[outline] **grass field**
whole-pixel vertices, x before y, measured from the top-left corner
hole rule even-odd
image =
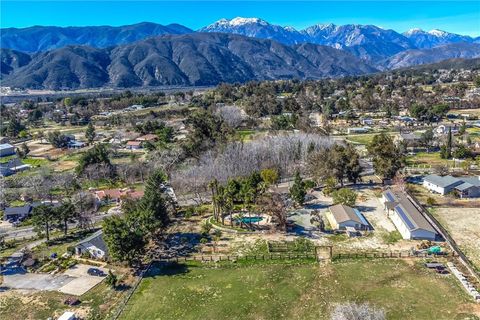
[[[347,141],[355,144],[368,145],[372,140],[374,136],[374,134],[359,134],[357,135],[348,135],[346,138]]]
[[[448,165],[446,164],[452,165],[452,160],[448,160],[440,158],[440,152],[419,152],[415,154],[415,155],[407,157],[407,164],[412,165],[427,165],[431,166],[440,165]]]
[[[388,319],[466,319],[459,314],[480,315],[480,311],[477,305],[470,301],[452,277],[439,276],[414,263],[401,260],[349,260],[323,265],[305,262],[301,263],[241,263],[218,266],[193,264],[172,266],[156,266],[142,282],[120,318],[124,320],[139,319],[329,319],[332,308],[338,303],[353,302],[368,302],[386,311]]]

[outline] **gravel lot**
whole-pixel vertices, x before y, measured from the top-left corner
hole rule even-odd
[[[480,268],[480,208],[469,208],[447,207],[442,207],[440,208],[436,208],[433,212],[443,226],[448,230],[450,234],[468,257]]]

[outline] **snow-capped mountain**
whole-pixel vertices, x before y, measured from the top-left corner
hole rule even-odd
[[[410,41],[405,37],[392,30],[385,29],[371,25],[361,25],[351,24],[339,26],[332,24],[313,25],[301,31],[310,37],[309,41],[314,43],[327,45],[349,51],[366,60],[377,60],[397,53],[412,48]]]
[[[259,18],[244,18],[238,17],[230,20],[226,19],[222,19],[210,25],[199,30],[201,32],[213,32],[232,33],[239,34],[251,37],[271,39],[287,44],[310,43],[326,45],[340,49],[344,49],[351,52],[365,60],[373,60],[382,59],[397,53],[401,51],[414,48],[406,37],[392,30],[387,30],[371,25],[345,25],[339,26],[332,24],[318,24],[299,31],[291,27],[285,27],[271,24]]]
[[[420,29],[412,29],[402,34],[390,29],[385,29],[372,25],[346,24],[348,25],[319,24],[308,27],[302,30],[271,24],[264,20],[257,18],[246,18],[239,17],[232,19],[222,19],[198,31],[205,32],[216,32],[240,34],[251,37],[273,39],[288,45],[308,42],[316,44],[327,45],[339,49],[346,50],[367,61],[377,61],[389,57],[405,50],[420,49],[427,49],[452,43],[469,42],[476,42],[480,40],[465,36],[459,35],[436,29],[427,32]]]
[[[446,44],[464,42],[472,42],[475,40],[470,37],[447,32],[439,29],[434,29],[428,32],[418,28],[415,28],[403,33],[403,35],[409,39],[414,46],[420,49],[426,49],[444,45]]]
[[[395,31],[372,25],[349,24],[345,25],[325,24],[318,24],[299,30],[289,26],[283,26],[272,24],[259,18],[248,18],[238,17],[233,19],[222,19],[197,31],[203,33],[222,33],[243,35],[252,38],[271,39],[291,47],[296,51],[301,44],[309,43],[328,46],[346,51],[362,59],[370,65],[385,68],[383,61],[389,60],[388,65],[404,65],[415,62],[424,61],[431,61],[430,57],[435,54],[443,58],[470,57],[472,50],[477,50],[476,44],[480,43],[480,37],[475,38],[451,33],[437,29],[426,32],[420,29],[412,29],[402,34]],[[69,45],[86,45],[96,48],[102,48],[135,42],[144,39],[161,35],[189,34],[196,32],[178,24],[163,26],[158,24],[145,22],[133,25],[115,27],[103,26],[81,27],[44,27],[40,26],[25,28],[7,28],[1,29],[1,48],[34,53],[59,48],[63,48]],[[465,44],[465,46],[453,47],[446,47],[450,44]],[[421,59],[413,59],[416,55],[421,55]],[[429,50],[440,46],[440,50]],[[406,55],[398,55],[407,51]]]
[[[197,31],[200,32],[214,32],[238,34],[250,37],[276,40],[285,44],[294,44],[308,42],[308,39],[303,34],[291,27],[284,27],[268,23],[264,20],[257,18],[249,18],[238,17],[229,20],[227,19],[222,19]]]

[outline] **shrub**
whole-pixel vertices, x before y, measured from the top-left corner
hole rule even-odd
[[[436,204],[436,200],[431,197],[428,197],[426,200],[427,205],[430,206],[434,206]]]

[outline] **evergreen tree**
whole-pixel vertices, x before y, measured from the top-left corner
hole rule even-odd
[[[93,122],[89,122],[89,123],[85,132],[85,137],[90,144],[93,142],[96,136],[95,128],[94,127],[92,123]]]
[[[452,156],[452,136],[451,127],[449,127],[448,135],[447,138],[446,155],[447,159],[450,159]]]
[[[49,241],[50,239],[50,231],[55,218],[55,213],[53,207],[43,204],[33,209],[32,218],[32,222],[35,227],[39,232],[44,231],[46,236],[46,240]]]
[[[349,206],[354,206],[357,198],[357,194],[353,190],[346,188],[341,188],[341,189],[334,191],[332,194],[334,204],[341,204]]]
[[[303,205],[305,199],[306,193],[305,186],[304,182],[301,177],[299,171],[296,171],[293,185],[292,186],[289,191],[290,191],[291,198],[299,205]]]
[[[56,209],[55,210],[55,217],[57,220],[58,225],[60,225],[64,232],[64,235],[67,235],[68,231],[68,223],[73,221],[76,215],[76,211],[74,205],[70,202],[66,202]]]
[[[104,220],[103,225],[103,238],[109,250],[109,254],[112,259],[116,261],[125,261],[132,265],[144,252],[146,242],[142,231],[129,224],[129,221],[118,216],[113,216]]]
[[[392,138],[388,134],[383,133],[375,135],[371,143],[367,147],[368,152],[369,152],[373,159],[373,166],[376,174],[377,174],[385,179],[392,179],[395,175],[397,171],[401,168],[404,162],[404,158],[402,153],[398,147],[394,143]]]
[[[155,228],[165,228],[168,224],[170,219],[169,218],[168,212],[166,204],[166,196],[164,192],[165,186],[166,177],[162,170],[156,170],[147,180],[145,186],[144,195],[139,204],[139,208],[144,211],[151,212],[155,221]],[[153,231],[153,225],[150,229]]]

